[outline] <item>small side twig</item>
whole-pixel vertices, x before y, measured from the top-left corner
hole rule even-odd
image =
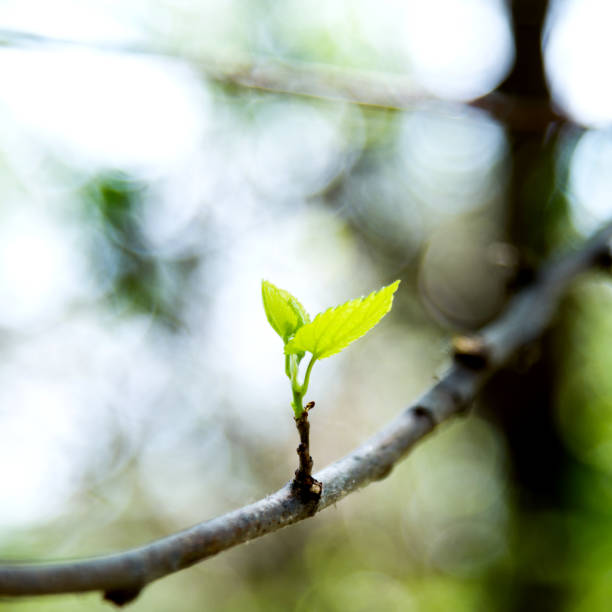
[[[315,503],[315,507],[321,496],[322,490],[322,483],[312,477],[313,460],[310,454],[309,441],[310,425],[308,419],[308,413],[315,405],[312,400],[305,406],[303,411],[300,416],[294,419],[295,420],[300,439],[300,443],[297,448],[297,452],[299,459],[299,466],[295,473],[295,477],[292,483],[292,491],[305,503]]]

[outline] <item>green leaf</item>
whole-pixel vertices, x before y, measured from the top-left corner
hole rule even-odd
[[[307,351],[311,352],[316,360],[328,357],[340,351],[374,327],[391,308],[394,294],[398,287],[400,280],[365,297],[359,298],[329,309],[317,315],[313,321],[300,327],[293,338],[286,344],[285,349],[286,354],[297,354]]]
[[[269,323],[282,339],[286,343],[289,339],[303,325],[310,322],[310,317],[298,300],[288,292],[277,287],[268,281],[262,280],[262,296],[265,313]]]

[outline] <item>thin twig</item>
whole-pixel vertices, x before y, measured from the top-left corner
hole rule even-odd
[[[433,94],[419,87],[408,74],[368,71],[343,68],[323,64],[290,62],[266,59],[265,61],[246,61],[233,67],[229,64],[224,65],[206,64],[204,70],[208,77],[217,81],[263,91],[336,101],[368,107],[396,110],[408,110],[439,101]],[[562,122],[570,120],[550,105],[550,100],[524,97],[514,97],[496,91],[471,101],[465,101],[466,105],[482,109],[514,131],[521,132],[541,131],[554,122]]]
[[[610,243],[612,228],[611,223],[584,244],[581,249],[568,254],[545,267],[531,285],[516,295],[497,319],[481,330],[476,343],[458,342],[455,346],[459,352],[442,378],[385,427],[353,452],[314,475],[322,484],[322,491],[315,512],[333,505],[358,488],[385,477],[414,444],[447,418],[464,411],[489,377],[503,366],[519,349],[541,335],[550,322],[562,294],[578,274],[592,267],[610,264]],[[157,579],[185,568],[227,549],[302,520],[312,515],[312,504],[304,503],[288,484],[277,492],[252,504],[138,548],[107,556],[61,563],[0,566],[0,594],[16,596],[101,590],[108,599],[120,605],[134,598],[144,586]],[[478,347],[479,360],[462,359],[462,349],[474,353],[473,346]]]

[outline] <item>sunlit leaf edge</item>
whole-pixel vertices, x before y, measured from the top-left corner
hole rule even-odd
[[[322,359],[336,354],[361,337],[377,325],[380,321],[391,309],[394,295],[401,281],[397,281],[372,293],[367,296],[351,300],[343,304],[330,308],[316,316],[313,321],[299,328],[292,339],[288,342],[285,348],[285,354],[297,354],[307,351],[313,354],[316,359]]]

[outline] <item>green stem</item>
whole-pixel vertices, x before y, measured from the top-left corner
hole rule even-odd
[[[303,384],[300,384],[298,378],[299,365],[301,358],[294,354],[285,356],[285,370],[286,374],[290,379],[293,398],[292,405],[296,419],[299,419],[304,411],[303,404],[303,398],[307,391],[309,383],[311,372],[316,359],[314,355],[311,358],[306,370]]]
[[[301,388],[302,394],[303,395],[306,393],[308,388],[310,376],[313,366],[317,358],[313,355],[310,360],[309,364],[308,364],[304,379],[304,382]]]
[[[291,355],[289,359],[291,384],[293,399],[292,405],[296,419],[302,415],[303,411],[303,394],[302,387],[298,381],[298,361],[296,355]]]
[[[296,419],[300,418],[304,411],[303,406],[303,395],[299,391],[293,390],[293,400],[292,405]]]

